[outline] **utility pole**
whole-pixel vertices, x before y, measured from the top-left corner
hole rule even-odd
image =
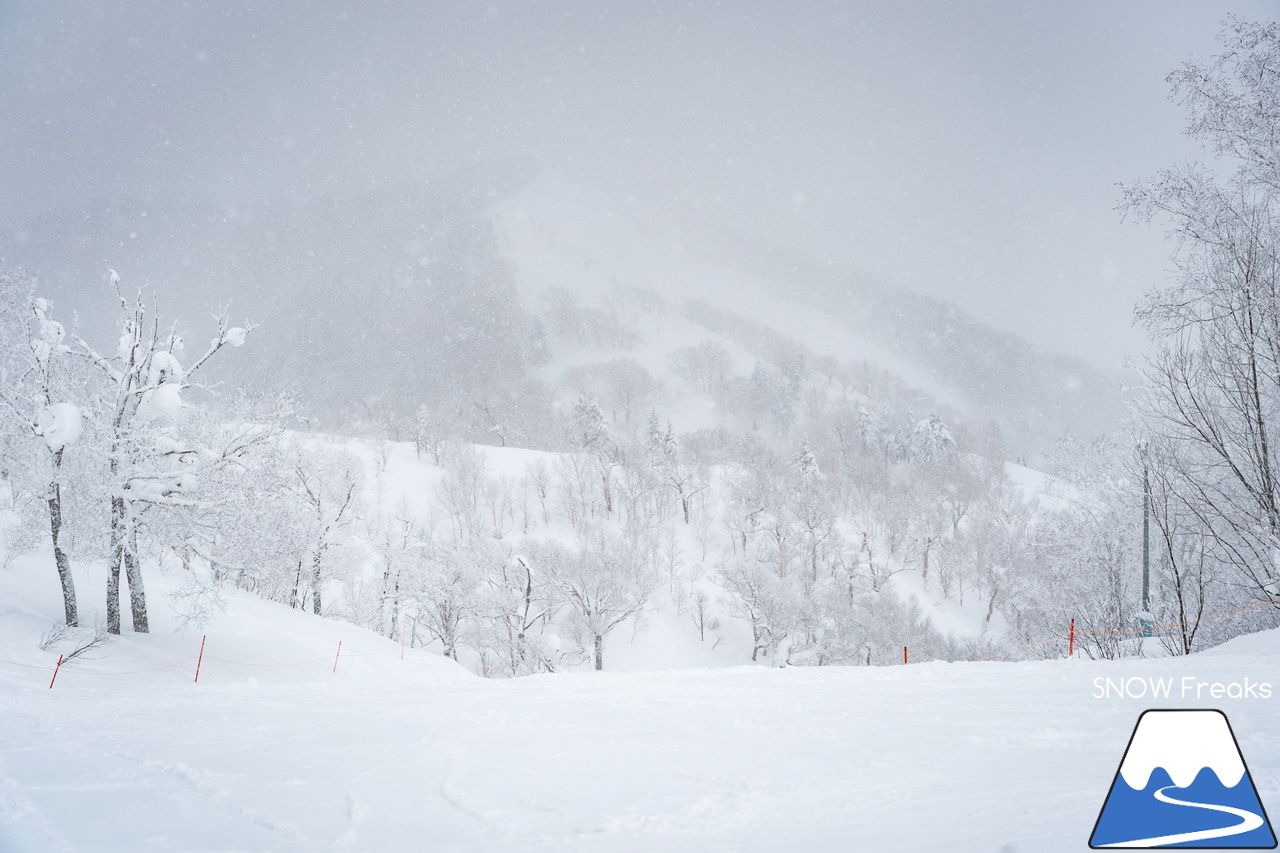
[[[1150,573],[1149,559],[1150,555],[1149,540],[1150,510],[1151,493],[1149,477],[1149,457],[1147,441],[1143,440],[1141,446],[1143,465],[1143,523],[1142,572],[1142,609],[1139,622],[1143,637],[1152,637],[1152,627],[1150,617]]]

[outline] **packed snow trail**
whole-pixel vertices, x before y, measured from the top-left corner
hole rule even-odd
[[[1274,673],[1274,656],[1225,655],[1161,661],[925,664],[886,668],[742,668],[640,673],[589,673],[488,681],[450,670],[420,654],[368,664],[366,674],[322,674],[307,682],[191,684],[187,678],[158,672],[148,680],[48,688],[0,685],[0,849],[7,853],[163,851],[505,851],[998,851],[1018,853],[1083,850],[1143,701],[1091,699],[1093,677],[1189,674],[1221,680]],[[1280,749],[1271,702],[1224,703],[1265,800],[1275,796]]]
[[[1226,827],[1189,832],[1101,845],[1110,848],[1147,848],[1173,845],[1233,836],[1249,832],[1262,826],[1264,822],[1262,817],[1250,811],[1230,806],[1190,802],[1176,799],[1165,794],[1165,790],[1176,789],[1176,784],[1155,790],[1154,796],[1157,800],[1169,804],[1209,810],[1231,814],[1241,819],[1241,823]]]

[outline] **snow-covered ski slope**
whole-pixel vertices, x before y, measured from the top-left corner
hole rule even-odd
[[[1036,851],[1083,851],[1138,714],[1147,707],[1221,707],[1229,716],[1264,805],[1280,804],[1280,746],[1275,699],[1176,698],[1182,678],[1228,684],[1276,679],[1280,634],[1253,635],[1189,659],[928,664],[880,668],[735,668],[565,674],[487,681],[430,652],[400,650],[380,636],[240,595],[230,595],[227,610],[211,627],[199,685],[192,683],[195,661],[131,676],[88,675],[87,671],[138,671],[195,656],[200,637],[176,633],[162,616],[152,636],[127,635],[61,673],[51,690],[48,671],[0,665],[0,847],[5,853],[177,851]],[[0,577],[0,658],[41,667],[54,664],[37,642],[60,613],[52,568],[21,559]],[[1097,677],[1127,678],[1174,678],[1174,699],[1093,699]],[[98,595],[100,577],[82,575],[83,598]],[[312,663],[289,667],[244,667],[225,662]],[[161,601],[166,580],[156,576],[151,593]],[[344,653],[334,673],[331,660],[340,639]]]

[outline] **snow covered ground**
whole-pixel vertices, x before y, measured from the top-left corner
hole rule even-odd
[[[488,682],[427,651],[401,652],[384,637],[236,595],[211,629],[200,684],[193,684],[194,662],[127,677],[87,674],[149,668],[195,656],[199,638],[160,627],[152,636],[127,635],[64,672],[49,690],[48,672],[0,664],[0,850],[18,853],[53,851],[624,851],[743,850],[780,851],[1083,851],[1138,714],[1147,707],[1220,707],[1229,715],[1264,804],[1280,811],[1280,734],[1275,727],[1277,690],[1270,699],[1095,698],[1095,678],[1173,677],[1225,683],[1275,681],[1280,635],[1253,635],[1190,659],[927,664],[885,668],[735,668],[562,674]],[[56,582],[22,561],[0,575],[0,659],[48,667],[55,658],[37,648],[39,636],[57,617]],[[225,662],[312,663],[290,667],[245,667]],[[345,655],[331,671],[338,639]]]

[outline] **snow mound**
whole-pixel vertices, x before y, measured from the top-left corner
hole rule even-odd
[[[229,588],[220,592],[225,607],[203,627],[184,625],[178,610],[191,592],[188,574],[179,567],[160,572],[150,565],[146,577],[151,633],[131,633],[127,611],[124,634],[106,641],[59,670],[54,690],[118,689],[128,693],[192,685],[203,640],[199,686],[321,684],[357,681],[378,684],[477,680],[474,676],[448,658],[420,649],[402,649],[395,641],[349,623],[320,617]],[[62,619],[61,591],[50,559],[27,555],[0,574],[0,689],[47,689],[60,654],[68,654],[95,635],[95,627],[105,623],[98,603],[107,582],[103,565],[73,564],[80,606],[80,629],[65,632],[64,639],[50,641]]]
[[[1271,656],[1280,655],[1280,628],[1276,628],[1239,636],[1212,648],[1197,654],[1204,656],[1228,655],[1233,656]]]

